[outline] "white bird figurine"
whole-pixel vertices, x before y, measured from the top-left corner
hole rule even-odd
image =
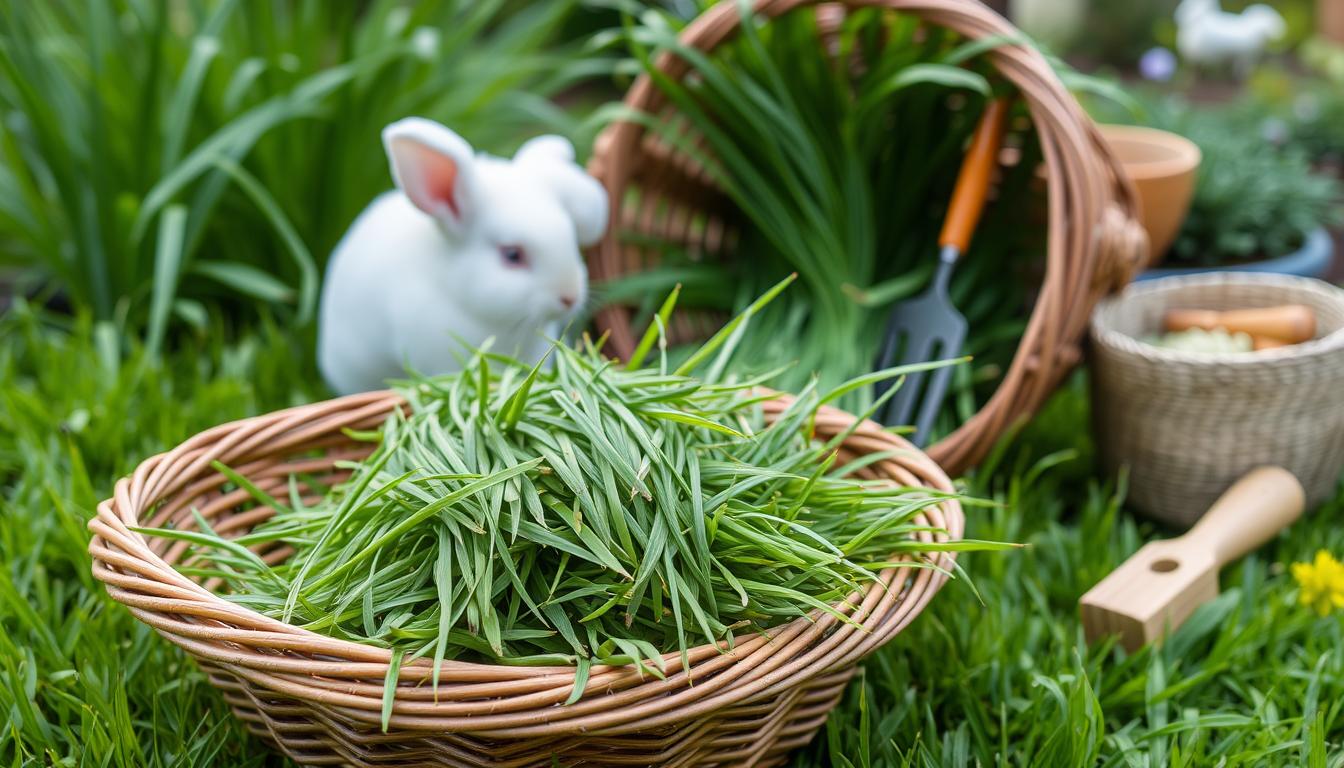
[[[1218,0],[1183,0],[1175,12],[1177,27],[1177,49],[1183,59],[1194,65],[1207,68],[1229,65],[1238,76],[1245,78],[1260,58],[1268,44],[1282,37],[1286,31],[1285,19],[1273,8],[1263,4],[1250,5],[1240,15],[1223,11]]]
[[[382,135],[397,189],[380,196],[363,211],[333,252],[324,282],[319,315],[318,363],[326,382],[341,395],[380,388],[388,378],[404,377],[407,365],[426,376],[458,371],[460,356],[493,338],[492,350],[530,362],[540,358],[559,334],[561,324],[583,307],[588,279],[580,248],[598,242],[607,227],[608,200],[604,187],[575,163],[572,144],[560,136],[544,136],[527,141],[510,160],[475,153],[462,137],[436,122],[412,117],[386,127]]]

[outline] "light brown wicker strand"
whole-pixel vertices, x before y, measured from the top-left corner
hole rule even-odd
[[[1303,485],[1312,505],[1334,493],[1344,467],[1344,290],[1313,279],[1250,273],[1214,274],[1140,282],[1098,306],[1092,326],[1094,417],[1101,456],[1112,471],[1128,466],[1131,503],[1150,514],[1177,525],[1190,525],[1236,479],[1257,465],[1272,464],[1290,469]],[[1274,306],[1293,303],[1308,305],[1317,317],[1318,339],[1269,351],[1228,354],[1200,354],[1156,347],[1139,340],[1160,331],[1165,310],[1176,307],[1220,310]]]
[[[1038,50],[1006,44],[987,54],[1003,77],[1019,88],[1037,129],[1046,169],[1049,222],[1044,280],[1019,348],[993,396],[973,418],[929,449],[931,457],[955,476],[979,460],[1009,428],[1030,417],[1081,356],[1080,344],[1092,306],[1101,296],[1122,286],[1147,260],[1147,238],[1137,223],[1134,192],[1095,127]],[[609,189],[614,227],[589,254],[590,271],[596,284],[655,264],[658,256],[621,240],[632,231],[684,238],[688,247],[721,257],[726,238],[719,234],[733,216],[725,196],[705,193],[713,188],[701,170],[686,158],[672,157],[669,149],[633,121],[610,125],[600,138],[590,168]],[[909,13],[973,39],[1019,35],[1006,20],[974,0],[846,0],[827,7],[881,7]],[[725,2],[712,7],[682,32],[681,43],[708,52],[736,33],[741,20],[737,3]],[[611,331],[610,348],[618,356],[629,356],[638,336],[628,307],[615,306],[604,309],[596,319],[601,329]],[[627,107],[666,118],[668,105],[650,79],[641,75],[626,96]],[[755,12],[765,19],[819,4],[817,0],[755,0]],[[672,78],[684,77],[689,66],[682,60],[665,54],[657,65]],[[701,231],[690,224],[687,207],[709,216]]]
[[[432,662],[420,659],[402,668],[388,734],[378,726],[389,651],[318,635],[269,618],[224,599],[174,569],[188,553],[177,544],[130,531],[143,523],[193,528],[193,508],[219,530],[241,532],[274,514],[237,491],[222,492],[228,480],[210,468],[214,460],[232,466],[264,489],[283,490],[291,473],[301,471],[324,481],[344,474],[334,463],[369,451],[342,434],[344,429],[373,429],[404,400],[382,391],[328,401],[215,427],[144,463],[121,481],[90,523],[95,576],[138,618],[196,658],[248,728],[304,765],[409,766],[548,766],[554,753],[570,764],[603,765],[765,766],[781,764],[788,752],[809,740],[838,700],[858,661],[898,633],[920,612],[947,578],[943,570],[890,568],[874,585],[837,607],[860,626],[856,627],[823,613],[736,640],[730,652],[706,645],[690,650],[691,686],[676,653],[666,656],[667,678],[659,681],[627,667],[594,667],[580,702],[563,707],[574,682],[573,667],[515,667],[444,661],[437,691],[431,687]],[[894,455],[865,469],[866,476],[948,492],[953,486],[938,465],[904,441],[867,423],[843,443],[843,457],[890,450]],[[924,511],[924,522],[947,533],[920,535],[927,541],[961,537],[963,520],[959,504],[950,499]],[[845,413],[825,408],[817,420],[819,436],[836,435],[852,422]],[[788,402],[782,397],[764,405],[771,418]],[[955,555],[941,552],[933,562],[948,569]],[[279,548],[262,554],[272,561],[290,554]]]

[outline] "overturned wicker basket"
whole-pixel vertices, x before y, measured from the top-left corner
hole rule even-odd
[[[573,686],[575,671],[569,667],[514,667],[444,661],[437,692],[430,686],[432,661],[422,660],[402,667],[388,733],[379,727],[384,683],[390,659],[389,651],[326,637],[277,621],[230,602],[174,569],[184,555],[184,545],[130,531],[140,526],[194,528],[194,508],[221,534],[242,533],[274,513],[269,507],[252,507],[247,491],[221,491],[228,479],[211,468],[212,461],[225,462],[267,492],[283,493],[292,473],[330,482],[346,475],[335,463],[368,455],[369,445],[352,441],[342,430],[374,428],[405,401],[390,392],[373,392],[286,410],[215,427],[144,463],[120,482],[91,522],[93,573],[134,615],[195,657],[247,727],[301,764],[370,766],[550,766],[558,758],[563,765],[774,766],[813,736],[839,698],[858,661],[904,629],[947,579],[938,569],[893,568],[844,609],[862,628],[820,614],[737,640],[732,653],[707,645],[690,651],[692,687],[676,653],[666,656],[667,680],[643,678],[630,667],[594,667],[580,702],[562,706]],[[908,443],[867,423],[843,443],[842,457],[893,450],[897,453],[862,470],[864,476],[947,491],[953,487],[942,470]],[[964,519],[959,505],[950,499],[924,511],[925,523],[946,533],[921,535],[929,541],[960,538]],[[819,436],[833,436],[852,424],[852,416],[824,408],[816,422]],[[258,553],[276,563],[292,553],[280,549]],[[766,402],[767,417],[777,414],[788,400]],[[953,553],[940,553],[937,564],[950,567]]]
[[[928,450],[931,457],[955,476],[979,460],[1010,427],[1031,416],[1081,356],[1080,346],[1093,304],[1128,281],[1147,258],[1147,238],[1138,223],[1134,191],[1095,127],[1037,49],[1005,43],[987,54],[1004,79],[1016,86],[1029,109],[1041,143],[1047,179],[1049,230],[1044,278],[1024,336],[995,393],[973,418]],[[643,241],[672,241],[706,257],[729,258],[736,213],[697,163],[673,149],[637,122],[617,122],[601,135],[589,168],[605,183],[611,199],[613,228],[589,254],[589,270],[596,284],[655,265],[659,257]],[[833,13],[849,8],[880,7],[908,13],[972,39],[1022,37],[1012,25],[976,0],[848,0],[822,3],[817,0],[753,0],[754,11],[766,20],[792,11],[820,8]],[[712,7],[683,31],[680,42],[691,48],[709,52],[735,34],[742,20],[738,2],[723,2]],[[611,334],[608,349],[621,358],[629,355],[642,329],[633,328],[631,308],[611,305],[596,316],[597,325]],[[673,109],[647,75],[639,77],[624,100],[627,108],[668,119]],[[658,67],[673,80],[687,76],[686,60],[664,55]]]

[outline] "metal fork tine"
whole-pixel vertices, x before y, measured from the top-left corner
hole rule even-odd
[[[875,370],[884,370],[895,365],[898,350],[901,350],[903,341],[908,348],[910,342],[908,330],[903,327],[897,314],[893,313],[889,319],[887,327],[884,332],[882,347],[876,363]],[[880,397],[895,384],[894,380],[888,379],[877,384],[874,388],[874,397]],[[883,413],[887,412],[888,408],[884,406]]]
[[[883,414],[882,423],[889,425],[907,425],[915,408],[916,396],[921,390],[926,373],[919,372],[907,375],[895,395],[888,402]],[[936,338],[926,336],[918,339],[910,338],[900,364],[905,365],[929,360]]]
[[[924,447],[942,403],[943,397],[931,397],[926,394],[921,403],[918,417],[915,424],[916,428],[912,440],[916,447]],[[931,378],[927,393],[939,392],[945,394],[953,368],[949,367],[943,367],[930,372]]]
[[[898,391],[888,402],[882,419],[882,423],[889,426],[903,426],[909,424],[910,415],[913,411],[915,394],[918,390],[924,377],[924,373],[914,373],[906,376]]]
[[[1010,100],[998,97],[987,104],[964,157],[938,240],[938,263],[930,286],[920,295],[902,302],[891,310],[878,367],[888,367],[895,350],[893,339],[903,332],[908,336],[903,365],[956,357],[960,354],[967,330],[965,318],[952,303],[949,289],[952,272],[969,245],[982,210],[1001,144]],[[919,410],[913,437],[916,445],[924,445],[946,392],[951,369],[942,368],[910,375],[887,403],[882,420],[888,426],[911,424],[912,412]],[[932,354],[937,347],[938,358]]]

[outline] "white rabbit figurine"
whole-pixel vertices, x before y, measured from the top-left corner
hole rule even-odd
[[[318,363],[329,386],[343,394],[382,388],[385,380],[404,375],[407,366],[430,376],[459,370],[459,357],[493,336],[493,350],[531,361],[541,358],[562,322],[586,301],[587,274],[579,248],[599,241],[607,225],[608,203],[605,188],[575,163],[572,144],[560,136],[542,136],[526,142],[510,160],[475,153],[465,140],[441,124],[421,118],[408,118],[389,125],[382,134],[397,189],[380,196],[361,213],[332,254],[322,292],[319,323]]]

